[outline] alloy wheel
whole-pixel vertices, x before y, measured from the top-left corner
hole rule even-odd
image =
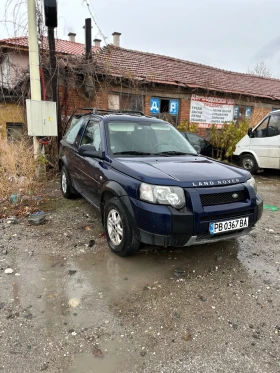
[[[115,246],[119,246],[122,241],[123,237],[123,225],[121,217],[119,213],[116,209],[111,209],[108,214],[107,219],[107,228],[109,237],[112,242]]]
[[[62,171],[61,180],[61,185],[63,193],[66,193],[67,191],[67,180],[66,175],[64,171]]]

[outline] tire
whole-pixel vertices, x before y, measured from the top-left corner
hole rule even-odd
[[[135,233],[130,226],[126,212],[121,202],[118,198],[114,197],[105,202],[104,211],[104,220],[105,232],[108,244],[112,251],[116,254],[122,257],[132,255],[136,253],[139,249],[140,243]]]
[[[65,166],[62,166],[61,172],[60,183],[62,193],[64,197],[64,198],[71,199],[77,197],[77,193],[71,184],[68,172]]]
[[[258,170],[258,166],[256,160],[254,156],[250,154],[245,154],[240,157],[240,166],[245,169],[249,171],[249,172],[253,174],[257,172]]]

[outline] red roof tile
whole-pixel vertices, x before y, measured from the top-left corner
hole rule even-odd
[[[85,45],[81,43],[78,43],[66,40],[58,39],[56,39],[56,51],[59,53],[64,54],[77,55],[81,55],[85,54]],[[4,39],[0,40],[0,45],[5,45],[13,47],[17,47],[26,48],[28,49],[28,37],[15,37],[17,38],[12,38]],[[42,48],[42,49],[47,50],[48,50],[48,41],[47,37],[43,37]],[[92,49],[94,51],[100,49],[94,46]]]
[[[194,88],[200,88],[215,91],[232,93],[273,99],[280,100],[280,80],[276,79],[264,78],[251,75],[228,71],[201,64],[191,62],[166,56],[132,50],[109,45],[103,48],[92,47],[92,51],[97,52],[95,55],[97,66],[100,72],[118,77],[126,77],[151,82]],[[84,44],[58,39],[56,39],[56,49],[58,53],[80,56],[84,54]],[[28,49],[28,37],[13,38],[0,40],[0,45],[16,46]],[[48,50],[48,42],[46,37],[43,37],[43,49]]]
[[[143,52],[116,47],[111,44],[99,50],[96,55],[97,63],[100,69],[104,72],[113,76],[123,76],[151,82],[199,88],[224,92],[274,99],[280,100],[280,80],[276,79],[264,78],[246,74],[233,72],[191,62],[161,55]]]

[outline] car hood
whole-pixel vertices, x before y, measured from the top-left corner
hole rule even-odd
[[[143,182],[154,184],[173,185],[179,185],[183,187],[192,187],[219,186],[235,184],[244,182],[250,178],[250,173],[240,168],[234,167],[214,160],[210,158],[198,156],[187,156],[183,157],[145,157],[141,158],[137,157],[125,158],[116,158],[112,160],[112,166],[119,171],[139,180]]]

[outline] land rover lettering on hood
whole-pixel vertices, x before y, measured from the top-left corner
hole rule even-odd
[[[112,251],[121,256],[130,255],[137,252],[141,243],[162,246],[187,246],[219,241],[249,233],[261,217],[263,208],[263,199],[258,195],[255,180],[248,171],[199,155],[196,150],[171,124],[155,118],[147,117],[142,112],[108,111],[93,109],[78,109],[69,120],[67,132],[61,142],[59,162],[61,173],[61,190],[65,198],[73,198],[77,193],[81,195],[100,211],[108,244]]]

